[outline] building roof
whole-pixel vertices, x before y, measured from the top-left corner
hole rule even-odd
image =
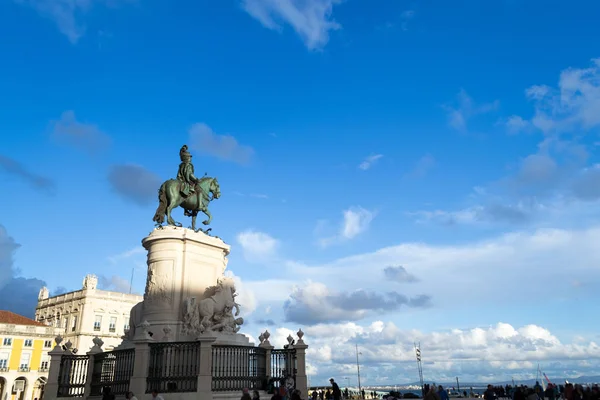
[[[19,325],[40,326],[46,326],[45,324],[38,322],[34,320],[18,314],[5,310],[0,310],[0,323],[5,324]]]

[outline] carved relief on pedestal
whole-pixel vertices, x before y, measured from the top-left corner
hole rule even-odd
[[[233,279],[227,277],[223,277],[218,280],[217,285],[207,288],[202,298],[198,299],[194,297],[187,298],[182,304],[183,324],[183,330],[184,334],[198,334],[207,331],[212,331],[226,333],[237,333],[243,323],[243,318],[238,318],[239,312],[239,304],[235,302],[236,291]],[[234,308],[237,311],[233,313]]]
[[[144,301],[150,304],[160,304],[171,305],[173,300],[172,297],[172,284],[173,280],[172,271],[172,265],[164,265],[165,261],[159,261],[151,264],[148,269],[146,288],[144,297]]]

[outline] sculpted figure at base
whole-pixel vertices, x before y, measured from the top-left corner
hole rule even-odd
[[[188,148],[185,144],[180,151],[180,155],[181,163],[178,170],[177,179],[171,179],[164,182],[159,189],[159,205],[153,218],[159,227],[164,223],[166,216],[167,224],[174,226],[182,226],[181,223],[174,221],[171,215],[171,211],[178,206],[184,208],[184,215],[192,217],[192,221],[191,228],[197,232],[201,231],[208,234],[210,228],[205,230],[201,229],[196,229],[196,218],[199,212],[203,213],[209,218],[201,223],[208,226],[212,221],[212,216],[208,209],[208,205],[211,201],[219,198],[221,194],[219,184],[216,178],[208,177],[196,178],[194,174],[194,168],[191,162],[192,155],[188,152]]]
[[[239,325],[243,324],[243,318],[237,318],[240,311],[239,304],[235,302],[236,291],[233,279],[227,277],[223,277],[218,280],[217,285],[209,287],[204,292],[203,298],[198,300],[194,297],[186,299],[183,304],[183,329],[186,334],[198,334],[207,331],[211,331],[227,333],[236,333],[239,329]],[[232,310],[236,309],[235,316]]]
[[[233,314],[232,309],[229,305],[225,307],[222,313],[213,317],[214,323],[211,328],[211,330],[216,331],[220,331],[226,333],[237,333],[240,329],[244,321],[242,317],[236,318]]]

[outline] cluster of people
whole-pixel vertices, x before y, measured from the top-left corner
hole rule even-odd
[[[283,385],[273,390],[273,394],[270,400],[301,400],[301,394],[300,390],[294,390],[290,391]],[[253,390],[252,395],[250,393],[249,389],[243,388],[241,400],[260,400],[260,394],[258,390]]]
[[[330,400],[353,399],[376,399],[380,396],[374,391],[365,391],[364,389],[358,390],[350,390],[346,388],[342,391],[333,378],[330,380],[331,388],[317,388],[310,391],[309,396],[310,400]]]
[[[501,386],[495,387],[489,384],[484,396],[484,400],[492,400],[505,398],[515,400],[600,400],[600,388],[596,385],[583,387],[583,385],[568,383],[564,385],[557,385],[549,383],[545,389],[537,382],[532,388],[525,385],[517,386],[506,385],[505,387]]]

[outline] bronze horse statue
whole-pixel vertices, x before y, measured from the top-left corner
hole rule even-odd
[[[168,225],[177,226],[181,227],[183,224],[174,221],[171,215],[171,211],[175,208],[179,206],[185,210],[184,215],[192,217],[192,224],[191,228],[197,232],[200,231],[207,233],[211,230],[196,229],[196,218],[199,212],[202,212],[209,218],[201,223],[208,226],[212,220],[212,216],[208,209],[208,205],[211,201],[220,197],[220,189],[217,178],[205,177],[199,179],[194,192],[186,197],[181,193],[182,182],[175,179],[171,179],[164,182],[159,189],[159,204],[153,219],[159,227],[163,224],[166,216]]]

